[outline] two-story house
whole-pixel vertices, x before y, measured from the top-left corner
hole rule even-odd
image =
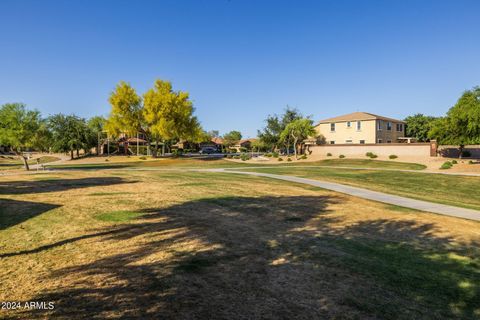
[[[405,138],[405,122],[403,121],[364,112],[356,112],[320,121],[316,127],[317,132],[324,136],[327,144],[366,144],[391,143],[404,142],[401,138]]]

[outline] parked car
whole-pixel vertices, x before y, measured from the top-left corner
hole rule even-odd
[[[202,154],[212,154],[217,152],[217,150],[215,148],[211,147],[203,147],[200,151],[199,153]]]

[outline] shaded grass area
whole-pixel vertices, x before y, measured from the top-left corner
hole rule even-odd
[[[359,170],[320,168],[282,168],[257,168],[247,169],[250,171],[297,176],[306,178],[337,182],[349,185],[361,187],[372,190],[423,200],[456,206],[480,210],[480,177],[475,177],[432,174],[427,174],[411,172],[378,171],[370,170]]]
[[[35,179],[35,181],[24,181],[20,180],[14,181],[0,181],[0,195],[15,194],[46,193],[51,192],[55,192],[79,188],[86,188],[94,186],[106,186],[116,184],[126,183],[128,182],[120,177],[87,177],[89,178],[73,179]],[[134,181],[129,181],[128,183],[134,183]]]
[[[32,177],[22,177],[24,184],[33,183],[21,193],[8,193],[9,201],[21,199],[43,204],[56,202],[59,207],[50,209],[42,227],[26,215],[22,223],[0,231],[0,277],[4,289],[0,293],[0,300],[54,301],[55,310],[25,310],[0,314],[1,318],[22,319],[50,318],[55,319],[137,318],[146,319],[262,318],[347,319],[477,319],[480,315],[480,261],[478,223],[434,215],[349,197],[320,189],[311,189],[262,178],[219,173],[185,172],[181,174],[129,171],[124,173],[68,172],[69,176],[60,180],[89,181],[86,187],[57,188],[46,193],[38,191],[44,187]],[[21,216],[29,213],[16,208],[13,212]],[[92,194],[108,194],[108,197],[92,197]],[[28,241],[33,233],[36,241]]]
[[[59,205],[37,202],[23,201],[8,199],[0,199],[0,231],[7,228],[23,222],[34,217],[43,213],[59,207]]]

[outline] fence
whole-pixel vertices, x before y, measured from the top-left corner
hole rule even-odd
[[[444,146],[439,146],[438,151],[441,156],[445,157],[458,158],[460,153],[459,146],[449,145],[442,145]],[[480,157],[480,145],[469,145],[464,147],[464,153],[470,154],[469,155],[468,157],[479,159]]]
[[[330,152],[334,156],[342,155],[349,156],[365,156],[366,152],[371,152],[379,156],[387,156],[391,155],[404,156],[428,157],[437,155],[437,146],[435,142],[429,143],[399,143],[377,144],[338,144],[330,145],[330,144],[314,146],[310,146],[310,150],[313,155],[325,155]]]

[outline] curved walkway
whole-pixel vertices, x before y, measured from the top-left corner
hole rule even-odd
[[[445,215],[473,220],[480,221],[480,211],[435,203],[419,200],[393,195],[383,193],[337,183],[323,181],[303,178],[293,176],[272,174],[255,172],[229,170],[221,169],[205,169],[200,171],[217,172],[239,174],[250,175],[270,178],[283,180],[298,183],[305,184],[330,190],[366,199],[408,208]]]

